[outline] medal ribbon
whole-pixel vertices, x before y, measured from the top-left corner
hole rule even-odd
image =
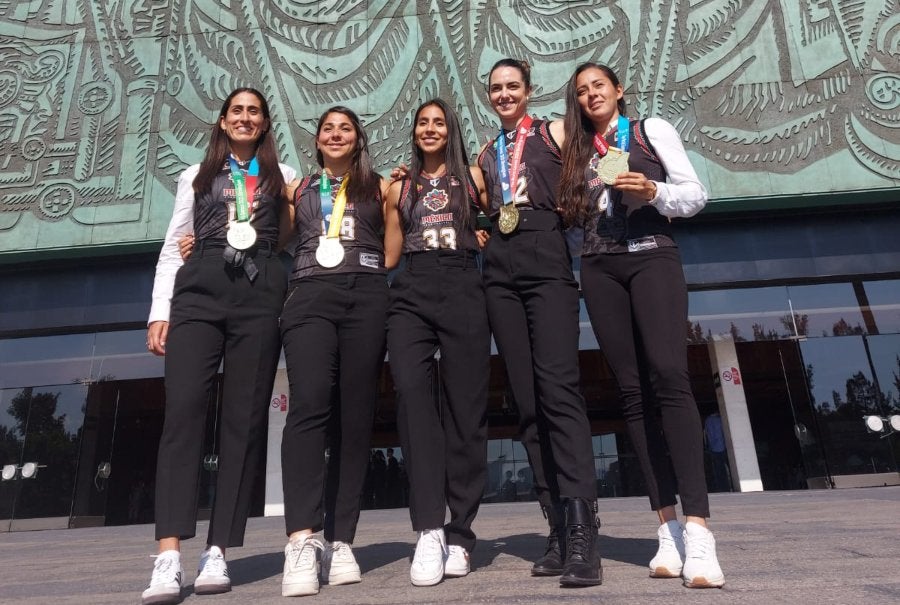
[[[339,238],[341,224],[346,205],[346,189],[349,182],[349,176],[345,176],[337,194],[336,198],[332,198],[332,189],[330,180],[327,174],[323,173],[320,178],[319,189],[319,193],[323,219],[327,238]]]
[[[248,222],[253,209],[252,204],[255,194],[259,171],[259,166],[255,155],[249,165],[246,178],[237,163],[233,157],[229,157],[229,164],[233,182],[235,189],[236,203],[235,207],[236,213],[236,222]]]
[[[616,134],[618,148],[627,153],[630,147],[630,127],[629,120],[625,117],[619,114],[617,124],[617,136]],[[607,155],[610,146],[606,141],[604,136],[599,133],[595,133],[593,140],[594,146],[601,158]],[[606,213],[608,217],[612,217],[614,212],[612,201],[610,198],[606,208]],[[609,195],[607,191],[606,195]]]
[[[508,205],[513,203],[512,187],[517,184],[518,174],[526,140],[533,121],[531,115],[526,115],[518,126],[512,159],[510,163],[506,145],[506,132],[502,127],[497,140],[497,152],[498,174],[501,184],[501,189],[503,197],[503,205]]]

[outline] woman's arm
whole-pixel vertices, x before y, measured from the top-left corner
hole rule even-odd
[[[396,267],[399,262],[402,249],[403,237],[399,218],[398,203],[403,181],[390,181],[389,186],[383,189],[384,206],[383,206],[385,230],[384,241],[385,264],[388,269]],[[382,185],[389,181],[382,179]]]
[[[301,182],[301,179],[294,179],[285,186],[285,191],[286,201],[283,205],[280,212],[278,249],[281,250],[285,248],[294,235],[294,229],[295,209],[293,201],[297,189]]]
[[[668,176],[668,182],[656,182],[656,195],[649,202],[663,215],[669,217],[690,217],[702,210],[708,199],[708,193],[698,177],[688,158],[679,134],[669,122],[659,118],[647,118],[644,125],[648,136]]]

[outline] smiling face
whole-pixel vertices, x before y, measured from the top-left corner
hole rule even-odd
[[[325,166],[329,167],[334,164],[343,164],[351,158],[356,148],[358,137],[353,123],[349,116],[339,112],[330,112],[323,118],[318,131],[316,141],[316,147],[321,154]]]
[[[415,124],[414,137],[415,143],[424,154],[433,154],[445,152],[448,141],[448,130],[444,113],[442,109],[436,105],[428,105],[419,111]]]
[[[525,85],[522,71],[516,67],[506,66],[501,66],[492,71],[489,78],[488,94],[491,105],[505,127],[514,126],[527,112],[527,104],[531,89]]]
[[[261,100],[255,94],[248,92],[241,92],[233,97],[224,115],[220,117],[219,124],[233,146],[255,145],[264,132],[269,128],[269,122],[264,113]]]
[[[579,73],[576,79],[576,96],[582,112],[592,123],[599,132],[604,132],[610,123],[618,114],[618,102],[623,96],[623,88],[621,84],[617,85],[612,82],[608,75],[598,68],[591,67]]]

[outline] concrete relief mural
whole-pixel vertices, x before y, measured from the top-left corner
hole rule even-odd
[[[533,111],[542,116],[561,116],[565,83],[577,64],[589,60],[610,64],[625,82],[630,115],[664,117],[674,123],[714,201],[785,196],[900,188],[900,0],[621,0],[617,1],[479,0],[0,0],[0,253],[138,243],[162,239],[170,216],[177,174],[187,165],[199,161],[220,102],[236,86],[254,85],[269,96],[282,160],[306,172],[314,167],[312,141],[316,118],[328,106],[343,103],[363,115],[377,167],[383,170],[407,156],[411,113],[421,101],[439,95],[457,106],[473,155],[497,126],[483,87],[488,69],[501,56],[525,57],[534,67]]]

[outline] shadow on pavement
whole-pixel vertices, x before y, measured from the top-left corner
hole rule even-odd
[[[472,555],[473,569],[491,565],[498,554],[505,554],[527,561],[532,561],[543,555],[546,544],[546,536],[535,533],[529,533],[509,536],[488,542],[481,540]],[[601,529],[600,542],[601,558],[641,566],[646,565],[656,552],[657,540],[638,538],[617,538],[603,535]]]

